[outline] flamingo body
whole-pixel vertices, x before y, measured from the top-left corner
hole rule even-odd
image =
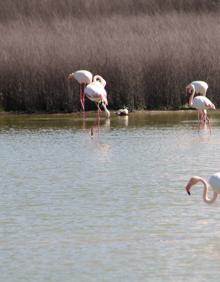
[[[92,101],[99,103],[101,102],[105,102],[107,106],[108,102],[107,101],[107,95],[106,91],[99,82],[93,82],[89,84],[88,84],[85,89],[85,93],[86,97]]]
[[[210,109],[215,109],[215,106],[214,105],[207,97],[203,96],[198,96],[194,98],[192,102],[191,106],[199,110]]]
[[[220,193],[220,173],[216,173],[214,174],[210,177],[208,181],[214,192],[219,193]]]
[[[193,85],[195,89],[195,93],[203,96],[206,96],[206,93],[208,88],[208,84],[206,82],[202,81],[195,81],[191,82],[188,86],[187,84],[186,89],[188,91],[192,89],[192,87]]]
[[[73,77],[81,84],[88,84],[92,82],[92,77],[93,77],[92,73],[86,70],[79,70],[73,73]]]

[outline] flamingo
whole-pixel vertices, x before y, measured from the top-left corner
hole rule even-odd
[[[216,173],[212,175],[211,176],[208,181],[208,182],[203,178],[199,176],[195,176],[191,177],[185,188],[188,194],[191,195],[190,191],[192,187],[193,186],[200,182],[204,185],[203,198],[204,202],[210,204],[216,201],[217,198],[220,193],[220,173]],[[209,199],[208,194],[209,184],[213,190],[213,195],[211,199]]]
[[[73,73],[69,74],[68,78],[69,80],[74,79],[76,79],[80,85],[80,101],[83,111],[85,110],[85,95],[84,90],[86,86],[87,85],[92,82],[93,75],[92,74],[92,73],[86,70],[79,70]]]
[[[192,82],[186,86],[186,95],[191,95],[192,91],[192,86],[196,87],[195,88],[195,96],[206,96],[206,93],[208,88],[208,84],[206,82],[202,81],[194,81]],[[207,110],[205,109],[200,112],[199,113],[199,119],[203,118],[202,117],[202,116],[206,116],[207,114]]]
[[[108,105],[107,97],[107,93],[103,85],[105,85],[104,80],[104,78],[102,82],[100,82],[100,77],[102,78],[102,77],[97,75],[95,76],[94,77],[94,81],[87,85],[85,89],[85,94],[88,99],[96,103],[98,110],[98,114],[101,110],[99,104],[101,103],[106,113],[108,118],[110,117],[110,113],[107,108],[106,106]]]
[[[210,109],[215,109],[215,106],[207,97],[203,96],[196,96],[194,99],[195,91],[195,86],[193,85],[191,85],[192,91],[191,95],[189,99],[189,105],[192,107],[196,108],[198,111],[198,118],[200,122],[206,122],[206,120],[209,121],[209,120],[207,117],[207,112],[203,110]]]
[[[192,82],[186,86],[186,94],[191,94],[192,89],[191,86],[193,85],[195,88],[195,92],[200,96],[206,96],[206,93],[208,88],[208,84],[206,82],[202,81],[194,81]]]

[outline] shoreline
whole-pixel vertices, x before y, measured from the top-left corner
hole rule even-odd
[[[35,112],[31,113],[25,112],[10,111],[10,112],[5,111],[1,111],[0,114],[0,119],[4,117],[36,117],[45,116],[53,118],[68,118],[68,117],[80,119],[83,118],[83,112],[80,111],[76,112],[67,113],[63,112],[52,113],[46,112]],[[116,117],[126,117],[138,115],[159,115],[180,114],[185,114],[188,112],[189,114],[193,114],[193,113],[197,114],[197,110],[192,108],[185,108],[187,109],[167,110],[136,110],[132,111],[126,116],[118,116],[115,111],[111,110],[110,113],[110,119]],[[86,111],[85,114],[85,118],[87,118],[92,117],[92,118],[97,116],[97,111]],[[220,114],[220,109],[217,109],[213,111],[210,110],[209,113],[210,116],[219,116]],[[106,118],[104,110],[103,112],[99,114],[101,119]]]

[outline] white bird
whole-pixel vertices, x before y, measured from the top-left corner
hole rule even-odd
[[[125,106],[124,108],[120,109],[116,112],[117,115],[122,116],[127,116],[128,114],[128,110]]]
[[[103,83],[104,79],[101,83],[99,80],[93,79],[96,80],[92,82],[86,86],[85,90],[85,94],[87,98],[96,103],[98,110],[98,114],[101,110],[99,106],[100,103],[103,107],[106,113],[108,118],[110,117],[110,113],[107,108],[108,102],[107,97],[107,93],[102,83]],[[98,75],[93,78],[97,77]],[[100,76],[99,77],[100,79]]]
[[[194,81],[192,82],[186,86],[186,94],[190,95],[192,91],[192,84],[195,88],[195,92],[200,96],[206,96],[206,93],[208,88],[208,84],[206,82],[202,81]]]
[[[208,120],[207,116],[207,112],[203,110],[208,109],[215,109],[215,106],[207,97],[203,96],[198,96],[194,97],[195,93],[195,88],[193,84],[191,87],[192,88],[192,92],[190,97],[189,100],[189,106],[196,108],[198,111],[198,118],[200,122],[204,122],[205,124],[206,120]]]
[[[85,110],[85,95],[84,90],[86,86],[87,85],[92,82],[93,75],[92,74],[92,73],[86,70],[79,70],[73,73],[69,74],[68,79],[76,79],[80,85],[80,101],[83,111]]]
[[[204,179],[202,177],[196,176],[191,177],[185,188],[188,194],[191,195],[190,190],[192,187],[193,186],[200,182],[204,185],[203,198],[204,201],[209,204],[213,203],[217,199],[219,194],[220,194],[220,173],[215,173],[209,178],[208,182]],[[208,197],[208,189],[209,185],[210,185],[213,191],[213,196],[210,200]]]

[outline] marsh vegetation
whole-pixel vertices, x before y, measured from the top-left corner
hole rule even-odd
[[[188,82],[196,79],[207,81],[209,85],[208,96],[218,107],[220,103],[220,86],[219,82],[220,64],[219,56],[220,52],[220,32],[219,1],[209,0],[150,0],[146,1],[124,0],[119,1],[95,0],[86,1],[74,0],[9,0],[0,4],[0,92],[3,107],[6,111],[10,110],[32,112],[40,111],[53,112],[66,112],[77,111],[80,107],[79,103],[78,84],[74,82],[70,84],[67,80],[68,74],[78,69],[87,69],[96,74],[102,75],[107,81],[107,89],[110,108],[114,109],[125,105],[132,109],[154,109],[177,108],[184,104],[184,88]],[[87,104],[87,109],[92,108],[92,104]]]

